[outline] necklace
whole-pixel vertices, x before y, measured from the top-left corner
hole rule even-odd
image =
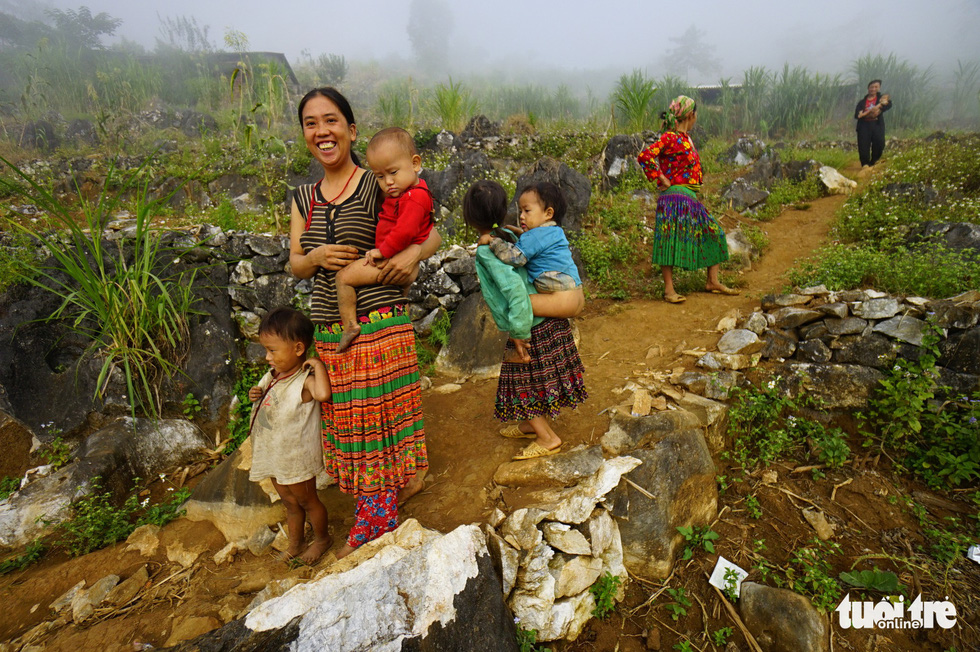
[[[355,165],[353,170],[351,174],[348,178],[341,190],[333,199],[327,201],[328,204],[331,204],[336,201],[339,197],[343,195],[353,177],[356,173],[359,168]],[[322,194],[322,187],[321,192]]]
[[[316,201],[315,191],[311,195],[310,207],[307,216],[305,230],[309,231],[312,221],[314,206],[329,206],[331,214],[327,217],[328,225],[328,229],[327,238],[330,243],[333,239],[333,202],[343,195],[354,176],[359,168],[356,164],[354,169],[341,190],[336,196],[322,204]],[[317,189],[319,187],[322,195],[322,188],[321,184],[317,184]]]

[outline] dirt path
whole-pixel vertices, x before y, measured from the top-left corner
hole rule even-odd
[[[719,335],[714,329],[724,315],[751,312],[764,294],[786,287],[785,274],[796,259],[808,255],[823,242],[842,197],[816,199],[806,211],[788,210],[771,222],[761,225],[771,241],[770,248],[753,269],[740,275],[741,297],[692,293],[685,304],[638,300],[623,304],[606,301],[592,302],[576,323],[581,335],[580,351],[585,365],[590,399],[575,411],[566,410],[557,421],[556,430],[569,445],[596,443],[608,427],[608,417],[600,412],[623,401],[627,396],[616,393],[635,369],[693,368],[693,358],[673,353],[685,348],[713,347]],[[220,625],[223,617],[243,610],[263,583],[287,575],[309,577],[310,569],[289,571],[271,556],[256,558],[246,553],[230,565],[215,568],[209,559],[223,544],[223,538],[208,524],[192,524],[182,519],[164,530],[160,551],[149,561],[119,545],[71,561],[57,551],[24,573],[0,577],[5,616],[0,621],[0,641],[18,636],[47,618],[49,604],[82,578],[90,585],[110,572],[126,576],[141,564],[148,563],[154,584],[165,578],[152,575],[168,564],[165,549],[177,541],[200,548],[207,562],[193,573],[170,580],[151,608],[118,613],[104,612],[81,628],[70,624],[45,641],[45,650],[131,650],[134,640],[163,646],[174,624],[184,616],[210,614],[200,625],[206,629]],[[464,382],[462,390],[451,394],[426,393],[423,400],[431,468],[424,491],[402,508],[402,518],[415,517],[425,526],[446,532],[461,524],[486,520],[495,468],[509,460],[522,443],[497,437],[498,423],[492,417],[496,380]],[[324,493],[335,541],[341,541],[352,524],[354,500],[333,490]],[[460,379],[434,377],[435,386]],[[504,501],[517,497],[504,492]]]
[[[608,426],[609,417],[598,413],[623,402],[628,396],[616,393],[635,369],[670,370],[680,366],[693,369],[694,358],[673,353],[684,348],[713,347],[720,334],[714,330],[722,317],[735,312],[746,314],[758,307],[761,296],[787,286],[785,275],[795,260],[810,254],[825,240],[835,213],[845,198],[834,196],[814,200],[807,211],[787,210],[771,222],[761,224],[772,244],[760,261],[739,277],[744,290],[740,297],[691,292],[684,304],[671,304],[661,301],[635,300],[628,303],[590,302],[583,316],[576,320],[581,337],[580,351],[585,367],[589,399],[575,411],[565,410],[557,421],[556,430],[567,444],[596,443]],[[496,380],[465,382],[461,391],[444,395],[428,392],[423,400],[431,468],[426,494],[406,505],[403,513],[444,532],[458,525],[484,519],[487,493],[494,471],[525,443],[495,436],[499,425],[492,417]],[[458,379],[436,377],[434,386]]]

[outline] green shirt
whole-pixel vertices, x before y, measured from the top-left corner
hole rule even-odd
[[[475,264],[481,287],[481,292],[499,330],[508,332],[513,339],[529,339],[531,327],[541,323],[545,318],[533,316],[529,294],[537,293],[534,287],[527,279],[527,273],[523,267],[516,268],[501,262],[487,245],[477,247]]]

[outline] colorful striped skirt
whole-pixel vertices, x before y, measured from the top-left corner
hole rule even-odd
[[[651,260],[654,266],[674,266],[687,270],[694,270],[708,267],[728,260],[727,241],[722,227],[708,212],[691,190],[669,188],[658,197],[654,233],[654,240]]]
[[[575,344],[569,321],[565,319],[547,319],[531,329],[531,337],[528,343],[531,360],[529,364],[503,362],[498,383],[494,416],[502,421],[525,420],[538,416],[557,417],[561,407],[575,407],[586,400],[588,395],[584,383],[584,367]],[[508,340],[507,349],[514,349],[513,343]]]
[[[339,355],[334,353],[341,334],[331,326],[318,326],[315,337],[315,349],[328,370],[333,400],[322,404],[322,436],[327,474],[336,479],[342,492],[359,496],[369,496],[388,491],[397,491],[418,473],[428,467],[423,420],[419,370],[416,357],[414,332],[409,317],[393,310],[382,313],[372,313],[370,321],[361,324],[361,333],[348,350]]]

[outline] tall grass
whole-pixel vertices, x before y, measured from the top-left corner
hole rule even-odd
[[[635,68],[631,74],[621,76],[613,92],[612,100],[615,108],[615,117],[617,126],[627,129],[631,134],[655,127],[655,118],[656,112],[653,103],[657,90],[654,80],[646,77],[642,71]]]
[[[97,201],[89,201],[79,192],[80,218],[13,164],[0,157],[10,174],[0,175],[0,190],[38,206],[62,231],[43,235],[11,220],[12,229],[38,240],[52,255],[48,262],[25,261],[17,274],[20,280],[48,291],[62,302],[48,320],[63,320],[72,329],[93,341],[86,354],[102,360],[94,397],[103,398],[116,368],[122,371],[133,416],[139,412],[160,416],[162,404],[161,389],[166,379],[182,373],[179,365],[188,351],[188,319],[197,300],[191,291],[195,272],[176,272],[174,264],[182,252],[161,245],[160,236],[151,229],[152,213],[158,204],[147,199],[148,181],[138,181],[144,167],[132,172],[122,183],[116,196],[108,191],[116,185],[111,167]],[[119,206],[119,196],[130,190],[136,191],[134,237],[114,250],[103,239],[107,222]]]
[[[384,126],[395,126],[410,129],[414,126],[416,109],[418,102],[418,90],[413,87],[411,78],[406,80],[392,80],[384,84],[378,95],[377,104],[377,114]]]
[[[954,86],[951,100],[952,106],[951,118],[955,124],[976,126],[977,122],[980,117],[980,61],[964,62],[957,60],[957,68],[954,72]]]
[[[453,81],[450,76],[448,83],[440,83],[433,90],[429,100],[429,106],[438,118],[441,125],[444,129],[457,133],[462,130],[471,116],[477,112],[478,106],[476,102],[472,97],[470,91],[464,88],[462,83]]]

